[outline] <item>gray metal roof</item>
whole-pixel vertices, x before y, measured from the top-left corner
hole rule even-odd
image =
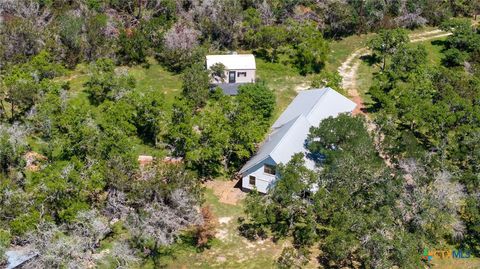
[[[251,158],[244,166],[241,170],[241,173],[257,164],[257,163],[261,162],[269,157],[272,152],[277,148],[277,146],[281,144],[282,140],[291,129],[295,125],[296,121],[300,116],[285,124],[281,127],[277,129],[273,130],[273,131],[263,143],[256,154],[256,155]]]
[[[356,104],[336,91],[330,88],[324,88],[322,89],[313,89],[300,92],[272,126],[273,129],[277,128],[300,115],[305,115],[308,121],[314,126],[318,126],[321,121],[322,120],[329,117],[338,115],[339,113],[350,112],[355,108]]]
[[[300,92],[297,96],[277,120],[272,127],[272,132],[260,148],[255,156],[248,161],[240,171],[242,173],[271,156],[276,163],[288,163],[294,154],[307,151],[304,147],[305,141],[309,133],[310,127],[319,125],[322,120],[331,116],[334,117],[341,113],[348,113],[354,110],[356,104],[331,88],[326,88],[322,89],[315,89]],[[314,162],[310,160],[306,159],[306,166],[311,169],[315,167]]]
[[[218,84],[213,84],[212,83],[211,88],[214,89],[217,87],[221,88],[224,94],[229,96],[238,95],[238,89],[241,85],[245,85],[245,83],[222,83]]]

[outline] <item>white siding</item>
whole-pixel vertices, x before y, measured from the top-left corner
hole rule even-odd
[[[267,193],[269,188],[274,184],[277,179],[277,176],[268,174],[264,172],[264,164],[275,165],[277,164],[270,158],[260,163],[249,169],[242,174],[242,188],[252,190],[256,189],[258,191],[262,193]],[[253,175],[256,179],[255,187],[249,184],[249,177]]]
[[[252,70],[225,70],[225,80],[224,82],[215,80],[214,78],[211,79],[211,83],[215,84],[224,83],[228,83],[229,81],[229,71],[235,71],[236,73],[236,78],[235,76],[236,82],[234,83],[253,83],[255,82],[256,70],[254,69],[250,69]],[[244,77],[239,77],[238,74],[240,72],[246,72],[246,76]]]
[[[255,70],[233,70],[231,71],[236,71],[236,83],[254,83],[255,81]],[[240,72],[245,72],[246,74],[246,76],[244,77],[239,77],[238,74]],[[228,75],[227,73],[227,77],[228,79]]]

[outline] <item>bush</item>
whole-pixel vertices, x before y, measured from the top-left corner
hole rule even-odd
[[[245,219],[243,218],[239,218],[238,220],[239,224],[239,228],[238,228],[240,235],[250,240],[255,240],[260,238],[263,239],[267,238],[267,231],[261,225],[254,223],[245,223]]]
[[[9,247],[11,238],[10,232],[2,229],[0,229],[0,266],[4,265],[6,261],[5,253],[7,248]]]
[[[13,235],[23,235],[29,231],[33,230],[40,221],[41,217],[39,212],[37,211],[33,211],[33,212],[22,214],[18,216],[12,221],[10,223],[10,228]]]
[[[186,99],[190,103],[197,108],[202,107],[206,104],[209,94],[209,86],[210,82],[209,75],[202,64],[194,64],[186,69],[182,77],[182,94]]]
[[[320,38],[312,38],[302,43],[296,47],[294,59],[295,66],[299,69],[300,74],[305,75],[312,73],[318,73],[324,66],[328,49],[328,47],[324,41]]]
[[[451,67],[462,66],[467,59],[468,55],[468,54],[459,50],[455,48],[451,48],[453,49],[449,49],[444,52],[445,57],[442,60],[442,64],[448,67]]]
[[[89,94],[89,99],[93,104],[98,105],[102,103],[106,100],[116,100],[135,87],[135,79],[131,76],[127,74],[116,74],[115,70],[115,66],[112,60],[108,59],[100,59],[90,66],[89,75],[89,80],[84,84],[85,88],[85,92]]]
[[[322,70],[319,74],[314,76],[313,81],[312,79],[311,87],[316,88],[330,87],[338,91],[341,88],[342,78],[338,72],[337,71],[333,72],[325,71],[327,70]]]
[[[284,248],[280,256],[277,261],[277,267],[282,269],[299,268],[304,268],[308,263],[310,254],[308,250],[303,248],[299,249],[296,249],[292,247],[287,247],[285,248]]]
[[[138,64],[146,62],[147,51],[146,51],[149,46],[149,42],[144,35],[139,29],[134,29],[128,28],[121,31],[118,39],[119,49],[117,53],[119,56],[120,62],[124,64]]]
[[[218,225],[217,220],[210,207],[204,207],[201,209],[201,213],[203,218],[204,223],[203,224],[198,226],[196,231],[196,235],[197,247],[202,248],[203,248],[207,247],[209,243],[215,236],[215,232],[217,225]]]

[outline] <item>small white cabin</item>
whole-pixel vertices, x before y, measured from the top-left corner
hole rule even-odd
[[[303,91],[302,90],[272,126],[271,133],[258,151],[256,155],[249,160],[240,171],[242,178],[242,188],[246,190],[251,190],[255,189],[262,193],[266,193],[280,177],[276,169],[277,164],[287,164],[295,153],[307,153],[305,142],[312,126],[318,127],[322,120],[329,117],[335,117],[342,113],[350,113],[355,109],[356,104],[331,88],[323,88]],[[316,169],[316,165],[313,161],[305,157],[305,163],[306,167],[312,170]]]
[[[212,78],[211,83],[222,88],[226,94],[232,95],[236,95],[238,86],[244,83],[254,83],[256,74],[256,67],[255,58],[253,54],[231,54],[227,55],[206,55],[206,66],[208,70],[214,65],[220,63],[225,66],[225,77],[224,81],[219,78]]]

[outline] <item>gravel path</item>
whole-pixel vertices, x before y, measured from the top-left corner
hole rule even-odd
[[[357,105],[357,106],[353,113],[354,115],[359,114],[364,114],[363,110],[361,110],[365,107],[363,100],[360,95],[358,90],[357,83],[358,69],[361,62],[360,59],[361,57],[369,54],[371,52],[366,48],[360,48],[352,53],[341,65],[338,69],[339,74],[343,77],[342,86],[348,93],[351,98]],[[444,37],[451,35],[451,33],[446,33],[438,29],[434,30],[410,35],[410,42],[414,43]]]
[[[384,136],[379,132],[377,127],[364,111],[365,106],[362,98],[358,90],[357,80],[359,67],[361,63],[360,58],[371,53],[367,48],[360,48],[352,53],[341,65],[338,69],[339,74],[342,76],[342,86],[348,93],[350,97],[357,105],[352,114],[355,115],[361,114],[366,116],[367,128],[369,131],[374,133],[375,145],[380,155],[384,160],[387,166],[391,167],[392,165],[390,158],[382,150],[380,146]],[[453,33],[446,33],[438,29],[434,30],[410,35],[410,42],[414,43],[448,36]]]

